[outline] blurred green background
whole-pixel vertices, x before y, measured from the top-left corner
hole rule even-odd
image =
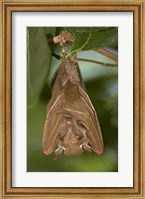
[[[27,103],[27,172],[118,172],[118,67],[105,67],[95,64],[83,62],[79,62],[79,64],[84,82],[89,96],[97,113],[103,135],[105,151],[102,155],[84,153],[78,156],[72,157],[67,157],[63,155],[58,159],[54,161],[54,153],[48,156],[44,155],[42,152],[42,140],[43,130],[47,112],[47,106],[48,102],[51,97],[50,83],[54,73],[61,62],[51,55],[52,49],[48,46],[47,39],[58,33],[60,28],[52,28],[28,27],[27,32]],[[114,62],[102,55],[91,50],[76,53],[78,57],[92,59],[108,63],[112,63]],[[107,47],[117,54],[118,44],[118,41],[115,37]],[[56,53],[60,46],[56,45],[52,48]]]

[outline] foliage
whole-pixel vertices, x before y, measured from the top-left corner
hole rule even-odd
[[[27,58],[27,76],[28,80],[27,89],[28,102],[28,106],[32,106],[35,105],[36,100],[37,102],[38,97],[42,90],[48,75],[49,70],[51,63],[51,53],[49,45],[47,43],[47,39],[45,34],[52,33],[54,33],[54,28],[44,28],[46,29],[39,27],[41,28],[30,27],[29,29],[28,27],[27,38],[28,43]]]
[[[89,50],[93,49],[106,47],[109,43],[117,37],[117,32],[118,32],[117,28],[114,27],[110,28],[90,28],[70,27],[65,28],[74,36],[75,40],[72,47],[72,52],[76,52],[85,50]]]

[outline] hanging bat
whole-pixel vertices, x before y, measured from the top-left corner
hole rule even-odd
[[[58,69],[52,82],[52,97],[48,104],[48,108],[47,117],[45,123],[43,135],[43,153],[47,155],[51,154],[55,149],[55,159],[57,159],[60,155],[64,153],[65,155],[72,156],[81,154],[84,151],[91,152],[95,151],[98,155],[103,153],[103,140],[100,127],[95,110],[86,92],[85,88],[78,65],[76,61],[70,61],[66,60],[61,63]]]

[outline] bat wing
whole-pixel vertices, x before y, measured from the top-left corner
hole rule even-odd
[[[49,108],[46,119],[43,134],[43,150],[44,154],[48,155],[53,152],[56,146],[59,134],[59,130],[61,127],[61,126],[63,119],[63,114],[59,113],[59,110],[62,110],[63,102],[63,93],[59,95],[54,102],[53,105],[49,106]],[[51,100],[50,103],[51,105]]]
[[[97,133],[99,137],[100,141],[102,144],[102,148],[104,148],[103,144],[103,140],[101,130],[98,119],[96,112],[89,98],[89,97],[85,91],[81,88],[79,88],[80,94],[81,92],[82,100],[86,100],[83,102],[86,104],[86,108],[87,107],[91,117],[92,121],[93,121],[97,131]]]
[[[93,149],[96,153],[101,154],[103,151],[103,141],[101,132],[98,120],[94,109],[91,103],[87,94],[78,86],[69,81],[68,81],[66,85],[66,88],[64,89],[65,109],[73,118],[79,119],[83,123],[87,130],[88,134],[87,134],[89,138]]]
[[[74,84],[70,81],[69,80],[66,84],[63,92],[59,94],[59,95],[56,99],[54,98],[51,99],[48,105],[48,111],[44,129],[43,136],[43,152],[48,155],[54,151],[58,141],[59,137],[59,133],[63,122],[65,117],[68,116],[76,119],[81,121],[83,123],[87,130],[87,136],[89,137],[91,144],[92,149],[97,153],[100,154],[103,152],[103,141],[99,124],[97,117],[97,116],[89,98],[85,91],[80,87],[78,85]]]

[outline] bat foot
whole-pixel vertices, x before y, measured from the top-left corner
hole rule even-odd
[[[89,153],[93,153],[93,149],[88,145],[87,144],[83,144],[82,146],[83,150]]]
[[[62,154],[64,150],[62,146],[61,146],[55,150],[55,155],[54,160],[57,160]]]

